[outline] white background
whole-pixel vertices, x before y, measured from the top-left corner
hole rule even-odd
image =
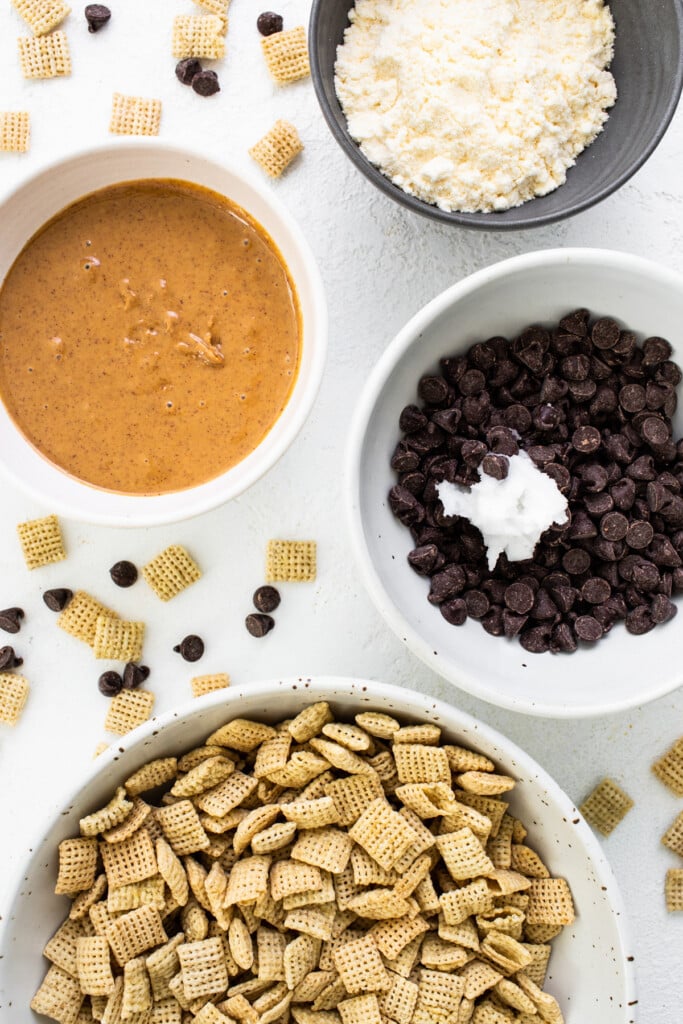
[[[65,23],[74,59],[71,79],[25,82],[19,72],[15,42],[24,25],[5,0],[0,11],[0,110],[28,109],[32,119],[32,147],[26,156],[0,154],[0,197],[42,165],[87,143],[107,140],[112,91],[163,99],[162,138],[197,146],[214,158],[250,168],[247,150],[280,116],[296,123],[306,147],[296,166],[271,186],[300,222],[320,264],[327,291],[331,327],[328,367],[315,409],[298,440],[273,471],[241,499],[198,520],[160,529],[121,531],[64,523],[69,561],[29,574],[21,558],[14,524],[48,512],[0,479],[0,608],[20,604],[27,614],[18,637],[0,636],[25,658],[24,670],[33,690],[17,730],[0,726],[0,912],[4,914],[12,875],[33,841],[86,769],[101,738],[107,703],[95,686],[101,667],[88,650],[59,631],[39,594],[50,586],[85,587],[120,612],[149,623],[145,651],[159,712],[188,700],[191,669],[170,650],[188,631],[203,634],[208,648],[196,671],[227,671],[239,682],[276,676],[326,673],[380,678],[445,698],[500,729],[536,757],[578,803],[605,773],[620,781],[637,805],[604,846],[618,878],[629,912],[639,983],[639,1019],[647,1024],[681,1024],[678,976],[683,955],[683,915],[666,915],[663,897],[664,871],[682,863],[659,844],[659,837],[683,806],[650,774],[649,765],[683,730],[683,691],[623,715],[575,723],[531,719],[485,705],[456,690],[423,667],[387,629],[364,594],[349,555],[343,511],[342,451],[354,402],[371,366],[397,329],[432,296],[470,272],[515,253],[566,245],[606,246],[642,254],[683,271],[683,111],[678,115],[657,152],[631,182],[599,207],[554,227],[512,234],[476,233],[433,224],[404,210],[376,191],[347,161],[327,131],[309,80],[278,90],[269,82],[254,23],[261,8],[249,0],[232,0],[226,59],[217,65],[223,90],[215,98],[201,99],[175,81],[170,39],[173,15],[194,11],[188,0],[112,0],[113,21],[97,35],[88,35],[80,6]],[[253,589],[262,582],[265,543],[270,536],[317,539],[320,571],[315,584],[284,587],[275,631],[262,641],[251,638],[243,627]],[[202,581],[168,605],[161,605],[142,581],[127,592],[113,586],[107,568],[121,557],[142,563],[172,541],[186,545],[206,572]],[[307,20],[307,0],[273,0],[289,28]]]

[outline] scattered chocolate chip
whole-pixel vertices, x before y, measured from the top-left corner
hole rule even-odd
[[[150,673],[149,667],[145,665],[140,665],[130,662],[125,665],[123,673],[123,687],[127,689],[136,689],[149,677]]]
[[[13,646],[4,646],[0,648],[0,671],[13,669],[19,667],[23,664],[23,658],[16,656]]]
[[[43,593],[43,600],[46,606],[53,612],[61,612],[66,607],[73,597],[73,592],[67,588],[54,588],[48,590]]]
[[[119,693],[123,688],[123,681],[119,673],[111,670],[101,674],[98,680],[98,687],[101,693],[106,696],[112,697]]]
[[[133,585],[138,579],[138,571],[135,565],[129,561],[123,560],[114,564],[109,571],[111,578],[116,585],[122,588],[127,588]]]
[[[213,95],[220,91],[220,86],[217,74],[212,70],[201,70],[193,76],[191,83],[191,87],[199,96],[208,97]]]
[[[275,610],[280,604],[281,598],[278,590],[273,586],[265,585],[258,588],[253,595],[253,603],[257,610],[264,613],[269,613]]]
[[[205,647],[203,640],[197,635],[192,634],[186,636],[179,644],[173,647],[174,652],[179,653],[183,659],[189,662],[196,662],[202,657]]]
[[[202,66],[200,62],[197,58],[186,58],[176,63],[175,74],[179,81],[184,85],[188,86],[192,84],[194,77],[202,71]]]
[[[283,27],[283,17],[275,12],[267,11],[260,14],[257,19],[257,29],[261,35],[268,36],[282,31]]]
[[[108,23],[111,18],[111,12],[109,8],[101,4],[90,4],[85,7],[85,16],[88,26],[88,32],[93,33],[98,31]]]
[[[247,616],[245,620],[245,625],[249,633],[253,636],[259,638],[263,637],[273,629],[275,625],[275,621],[270,615],[261,613],[252,613]]]
[[[21,621],[24,617],[24,610],[18,607],[11,607],[0,611],[0,629],[12,634],[18,633],[21,627]]]
[[[460,598],[454,598],[444,602],[440,606],[440,610],[443,617],[452,625],[458,626],[464,624],[468,616],[467,606],[464,599]]]

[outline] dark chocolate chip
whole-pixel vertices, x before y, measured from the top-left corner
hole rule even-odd
[[[633,414],[637,413],[645,408],[646,400],[646,393],[644,388],[635,382],[622,387],[619,393],[619,403],[624,411]]]
[[[540,621],[554,620],[558,612],[558,608],[551,596],[545,588],[541,587],[537,592],[531,612],[531,618]]]
[[[73,592],[67,588],[55,588],[47,590],[43,594],[43,600],[46,606],[53,612],[61,612],[66,607],[73,597]]]
[[[252,600],[255,607],[259,612],[269,613],[277,609],[281,601],[281,597],[278,590],[274,587],[269,585],[265,585],[260,587],[254,592]]]
[[[11,607],[0,611],[0,629],[12,634],[18,633],[21,627],[21,621],[24,617],[24,610],[18,607]]]
[[[123,688],[123,681],[121,675],[113,670],[109,670],[101,674],[98,680],[98,687],[101,693],[106,696],[112,697],[119,693]]]
[[[663,623],[672,619],[677,613],[677,606],[664,595],[658,594],[653,599],[650,606],[650,612],[652,619],[655,624]]]
[[[551,627],[547,624],[543,624],[526,629],[520,635],[520,643],[523,648],[531,653],[544,653],[550,650],[550,643]]]
[[[569,653],[575,651],[578,645],[574,634],[569,624],[565,622],[561,622],[554,626],[551,634],[550,643],[550,649],[552,653]]]
[[[642,635],[648,632],[654,628],[655,624],[649,609],[648,605],[639,605],[631,610],[627,615],[625,621],[626,628],[628,632],[634,635]]]
[[[444,569],[432,576],[428,600],[433,604],[440,604],[449,599],[460,594],[464,589],[467,583],[466,571],[459,565],[449,565]]]
[[[581,596],[582,600],[590,604],[595,605],[603,604],[611,595],[611,588],[609,583],[604,579],[600,577],[591,577],[584,582],[581,591]]]
[[[418,386],[418,394],[421,399],[429,405],[439,405],[447,401],[451,392],[451,388],[445,379],[439,376],[426,376],[420,379]]]
[[[410,526],[422,522],[424,519],[425,513],[424,508],[414,495],[404,487],[397,485],[391,489],[389,496],[389,505],[394,515],[405,525]]]
[[[652,416],[644,420],[640,428],[640,432],[646,443],[655,448],[665,444],[669,441],[670,435],[670,430],[666,422],[658,417]]]
[[[490,604],[489,599],[483,591],[476,589],[465,592],[464,599],[468,614],[471,618],[480,619],[484,617],[488,612],[490,608]]]
[[[275,621],[270,615],[262,613],[251,613],[245,619],[245,625],[249,633],[253,636],[259,638],[264,636],[273,629],[275,625]]]
[[[648,592],[655,591],[660,581],[660,573],[656,566],[650,561],[643,559],[636,564],[633,571],[633,584],[642,592]]]
[[[108,23],[111,17],[111,12],[109,8],[101,4],[90,4],[85,7],[85,16],[88,26],[88,32],[93,33],[98,31]]]
[[[450,624],[458,626],[464,624],[467,618],[467,607],[465,601],[461,598],[453,598],[440,604],[440,610],[442,615]]]
[[[419,574],[425,576],[429,576],[434,572],[443,556],[435,544],[431,544],[421,545],[412,550],[408,556],[408,561],[412,568]]]
[[[629,522],[626,516],[619,512],[612,511],[604,515],[600,521],[600,532],[604,538],[612,542],[621,540],[626,537],[629,526]]]
[[[191,87],[196,94],[205,97],[209,97],[220,91],[220,86],[217,74],[212,70],[201,70],[192,78]]]
[[[485,474],[497,480],[502,480],[507,478],[509,469],[509,461],[507,457],[503,455],[498,455],[488,454],[482,459],[481,468]]]
[[[584,503],[585,510],[593,517],[600,517],[612,511],[614,504],[611,494],[603,491],[596,494],[589,494],[585,496]]]
[[[187,662],[196,662],[202,657],[205,647],[203,640],[197,635],[190,634],[185,637],[180,644],[173,647],[174,652],[179,653]]]
[[[4,646],[0,648],[0,671],[13,669],[19,667],[23,664],[23,658],[16,656],[13,646]]]
[[[518,582],[512,584],[506,588],[504,597],[505,603],[508,609],[518,615],[522,616],[530,612],[534,604],[535,596],[533,589],[526,583]]]
[[[596,348],[600,350],[606,350],[613,349],[618,343],[620,336],[620,329],[617,323],[613,320],[609,318],[599,318],[593,325],[591,331],[591,339]]]
[[[589,454],[595,452],[600,447],[601,439],[600,431],[596,428],[591,426],[581,426],[572,434],[572,446],[578,451],[583,454]]]
[[[562,331],[580,337],[585,337],[588,332],[589,310],[580,308],[563,317],[559,322],[559,326]]]
[[[266,36],[281,32],[283,28],[283,19],[281,15],[271,11],[267,11],[260,14],[257,19],[257,29],[261,35]]]
[[[631,548],[636,550],[640,550],[648,547],[652,540],[654,535],[654,530],[649,522],[641,521],[634,521],[628,527],[625,537],[626,544]]]
[[[574,576],[581,575],[588,571],[591,561],[589,553],[581,548],[572,548],[565,553],[562,559],[562,565],[566,572]]]
[[[676,568],[683,564],[681,559],[668,537],[662,534],[655,534],[647,550],[648,557],[659,567]]]
[[[123,687],[127,689],[136,689],[149,677],[150,673],[149,667],[145,665],[140,665],[130,662],[125,665],[123,673]]]
[[[177,78],[182,84],[188,86],[192,84],[194,77],[202,71],[202,65],[198,59],[190,57],[179,61],[176,65],[175,72]]]
[[[131,561],[122,560],[114,564],[109,571],[112,581],[118,586],[122,588],[127,588],[133,585],[138,579],[138,571],[135,565]]]
[[[599,640],[603,634],[603,628],[597,619],[590,615],[578,616],[574,624],[574,630],[578,638],[587,642],[595,642]]]
[[[643,365],[650,366],[654,366],[665,362],[670,359],[672,352],[672,348],[669,342],[662,338],[658,337],[650,337],[645,340],[642,347],[643,353]]]

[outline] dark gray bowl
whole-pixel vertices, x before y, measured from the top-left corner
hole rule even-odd
[[[350,135],[334,87],[334,68],[337,47],[342,41],[353,0],[314,0],[310,19],[309,44],[313,80],[319,103],[335,138],[352,161],[378,188],[409,209],[439,221],[477,229],[510,230],[543,225],[571,216],[599,202],[624,184],[644,164],[664,135],[679,101],[683,77],[683,0],[611,0],[610,5],[616,24],[615,56],[611,68],[617,84],[618,98],[602,133],[578,158],[575,166],[568,171],[566,183],[551,194],[530,200],[521,206],[501,213],[448,213],[402,191],[368,161]]]

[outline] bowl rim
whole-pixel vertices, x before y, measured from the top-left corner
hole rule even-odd
[[[642,257],[614,250],[575,247],[539,250],[507,258],[473,273],[441,292],[415,313],[391,340],[368,376],[352,415],[345,453],[345,498],[347,530],[357,569],[368,594],[386,623],[410,650],[440,676],[456,687],[488,703],[519,713],[540,717],[571,719],[597,717],[620,712],[655,700],[671,692],[683,683],[681,671],[671,662],[663,679],[644,695],[579,704],[520,701],[513,693],[484,689],[481,678],[455,666],[441,655],[437,659],[431,646],[398,610],[383,585],[371,558],[361,513],[361,459],[368,427],[376,405],[389,377],[407,351],[419,340],[421,334],[434,320],[464,297],[511,273],[522,272],[544,266],[579,265],[620,268],[656,278],[679,291],[683,289],[683,277],[666,267]]]
[[[631,948],[631,936],[627,913],[618,883],[601,845],[578,809],[551,774],[529,754],[501,732],[465,711],[438,698],[404,687],[365,678],[314,674],[256,681],[207,694],[199,698],[193,698],[149,720],[113,742],[107,751],[94,760],[78,785],[70,788],[56,804],[48,824],[36,830],[29,847],[30,863],[39,858],[43,845],[62,808],[70,808],[82,793],[128,751],[143,746],[145,741],[176,721],[223,704],[229,717],[231,705],[238,716],[242,697],[267,698],[287,690],[304,688],[312,702],[328,698],[334,703],[334,695],[339,692],[356,696],[359,703],[372,703],[374,696],[395,703],[401,715],[407,700],[411,705],[406,714],[419,714],[418,708],[444,722],[447,729],[454,728],[483,739],[504,752],[507,759],[535,779],[575,829],[586,850],[597,881],[604,889],[621,947],[617,952],[620,956],[626,1002],[623,1010],[632,1009],[637,997],[635,959],[625,952]],[[8,903],[5,913],[0,914],[0,955],[16,906],[22,898],[22,884],[26,875],[26,864],[17,863],[10,873],[6,890]]]
[[[673,87],[661,122],[649,143],[621,174],[598,190],[593,196],[577,202],[567,210],[545,214],[524,214],[533,204],[535,196],[518,207],[503,212],[516,214],[503,221],[496,221],[495,213],[447,211],[405,192],[366,158],[350,135],[347,127],[339,125],[323,85],[327,77],[322,70],[317,42],[322,9],[330,0],[313,0],[310,15],[308,39],[312,79],[316,96],[326,122],[335,140],[360,172],[387,196],[413,212],[438,222],[481,231],[512,231],[542,227],[574,216],[598,204],[622,187],[647,161],[661,142],[668,129],[679,103],[683,86],[683,61],[679,60],[674,73]],[[671,0],[676,20],[679,54],[683,54],[683,0]],[[349,11],[354,5],[354,0],[347,0]],[[590,152],[590,146],[581,152]]]
[[[33,172],[0,196],[0,219],[6,206],[45,177],[93,157],[126,152],[166,153],[175,158],[203,162],[241,182],[257,195],[284,227],[305,269],[306,288],[310,292],[313,326],[308,343],[311,359],[306,383],[292,404],[297,386],[297,379],[285,408],[290,409],[288,422],[282,427],[280,416],[256,448],[238,466],[259,450],[264,441],[269,441],[270,453],[249,466],[244,485],[216,492],[217,482],[228,475],[234,467],[209,480],[190,488],[158,495],[133,494],[105,491],[73,476],[38,452],[43,460],[80,492],[95,492],[101,495],[110,494],[118,510],[83,510],[74,499],[65,497],[59,490],[57,475],[52,493],[48,493],[30,479],[10,468],[0,454],[0,474],[41,505],[49,504],[52,511],[68,519],[106,526],[135,528],[160,526],[187,520],[217,508],[243,494],[276,465],[299,434],[313,409],[323,377],[328,347],[329,322],[325,289],[317,259],[299,224],[279,197],[254,173],[197,146],[167,141],[161,138],[140,136],[87,144],[39,164]],[[32,447],[10,416],[13,429]],[[127,177],[119,180],[144,180],[144,175]],[[301,292],[301,282],[295,281],[296,288]],[[193,181],[192,173],[188,171],[187,181]],[[260,225],[260,219],[248,211]],[[270,238],[271,229],[264,227]]]

